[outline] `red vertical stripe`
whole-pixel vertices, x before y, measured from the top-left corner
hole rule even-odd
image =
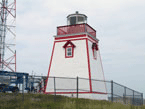
[[[48,81],[50,70],[52,62],[53,55],[54,53],[55,43],[54,41],[52,52],[50,63],[48,71],[48,75],[46,80],[46,84],[44,88],[44,93],[46,93],[46,88]]]
[[[86,39],[86,43],[87,53],[88,65],[89,76],[90,88],[90,92],[92,92],[92,88],[91,75],[90,63],[89,50],[88,43],[88,39]]]

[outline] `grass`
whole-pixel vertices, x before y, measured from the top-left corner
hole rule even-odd
[[[0,93],[0,109],[145,109],[145,106],[140,107],[128,105],[124,105],[119,103],[112,103],[108,101],[91,100],[87,99],[82,99],[70,98],[62,96],[56,96],[56,97],[52,95],[36,94],[25,94],[24,96],[24,100],[23,102],[22,94],[17,94],[19,95],[15,96],[12,94],[5,93]]]

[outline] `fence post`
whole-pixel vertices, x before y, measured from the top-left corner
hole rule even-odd
[[[55,77],[54,78],[54,102],[56,98],[56,88]]]
[[[78,79],[79,79],[77,75],[77,100],[78,98],[78,89],[79,91],[78,86],[79,88],[78,83]]]
[[[33,77],[33,88],[32,86],[33,90],[33,94],[34,92],[34,74]]]
[[[78,99],[79,87],[79,78],[78,75],[76,79],[77,81],[76,80],[77,84],[76,83],[77,87],[77,96],[76,105],[76,109],[78,109]]]
[[[142,106],[144,101],[143,98],[143,92],[141,95],[141,104]]]
[[[133,101],[132,105],[134,105],[134,89],[133,92],[133,100],[131,101]]]
[[[126,104],[126,87],[124,87],[124,97],[123,95],[124,99],[124,103]]]
[[[113,103],[113,80],[111,80],[111,100]]]
[[[23,79],[22,90],[23,97],[22,101],[24,102],[24,77],[23,75]]]

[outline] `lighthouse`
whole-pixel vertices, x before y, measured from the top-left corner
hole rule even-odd
[[[104,81],[104,74],[102,66],[101,58],[99,50],[99,41],[97,37],[96,36],[96,30],[91,27],[91,26],[87,24],[87,17],[85,14],[81,14],[78,12],[68,15],[67,18],[67,25],[63,26],[58,26],[57,29],[57,34],[54,38],[54,42],[48,72],[44,94],[54,94],[54,90],[57,94],[59,94],[67,96],[72,96],[70,95],[76,96],[76,89],[75,91],[76,85],[76,79],[72,79],[78,77],[79,77],[79,97],[81,98],[85,98],[103,100],[107,100],[108,98],[107,96],[106,85]],[[51,77],[56,77],[55,80],[55,84],[54,82],[54,78]],[[56,78],[58,77],[63,77],[61,78]],[[101,80],[99,81],[94,81],[96,80]],[[54,83],[56,87],[54,88]]]

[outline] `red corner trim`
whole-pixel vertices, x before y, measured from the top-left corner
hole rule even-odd
[[[48,81],[50,71],[52,60],[54,52],[55,44],[57,42],[54,42],[52,52],[50,63],[48,71],[48,75],[46,81],[46,83],[44,89],[44,94],[46,92],[46,88]]]
[[[89,76],[90,88],[90,92],[92,92],[92,86],[91,79],[91,75],[90,62],[89,52],[88,43],[88,39],[86,39],[86,43],[87,53],[88,65]]]
[[[94,40],[91,36],[87,35],[90,41],[93,42],[90,40],[92,40],[97,43],[99,42],[95,40]]]

